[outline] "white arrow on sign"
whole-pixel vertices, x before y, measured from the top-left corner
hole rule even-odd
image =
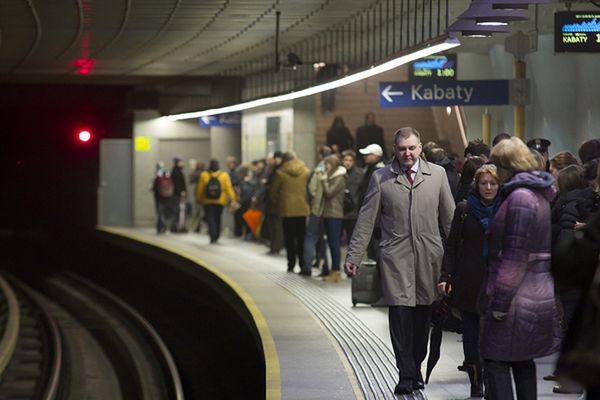
[[[402,91],[391,91],[392,85],[387,85],[382,92],[383,97],[389,102],[393,102],[392,96],[398,95],[401,96],[404,94]]]

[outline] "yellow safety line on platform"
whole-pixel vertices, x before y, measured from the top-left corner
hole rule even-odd
[[[104,226],[97,226],[98,230],[112,234],[122,236],[136,241],[154,246],[163,249],[187,259],[204,268],[212,273],[231,287],[242,300],[251,314],[258,330],[262,342],[266,368],[266,400],[277,400],[281,399],[281,388],[280,367],[279,360],[274,340],[269,328],[268,324],[264,316],[250,295],[233,279],[207,262],[182,250],[170,245],[120,228]]]
[[[0,342],[0,376],[2,376],[12,357],[16,348],[19,334],[20,324],[20,313],[19,304],[16,295],[6,280],[0,275],[0,291],[3,292],[8,308],[8,317],[4,333]]]

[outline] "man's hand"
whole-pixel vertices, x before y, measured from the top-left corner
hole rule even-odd
[[[503,321],[506,318],[507,314],[508,313],[497,311],[492,311],[492,316],[495,320],[499,321]]]
[[[449,295],[452,290],[452,289],[451,285],[447,282],[441,282],[437,284],[437,286],[438,292],[443,295]]]
[[[352,263],[348,262],[347,261],[344,265],[344,269],[346,274],[349,276],[353,276],[357,274],[358,272],[358,266]]]

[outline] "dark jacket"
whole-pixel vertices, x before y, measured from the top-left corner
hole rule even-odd
[[[543,172],[522,172],[514,175],[502,188],[500,194],[502,199],[489,230],[489,248],[490,252],[486,293],[489,299],[480,340],[482,358],[497,361],[523,361],[548,355],[558,351],[561,335],[555,300],[553,279],[550,270],[551,231],[550,220],[550,201],[554,196],[553,179],[550,174]],[[491,316],[494,311],[508,314],[500,322]]]
[[[454,159],[447,157],[442,160],[435,163],[445,169],[449,184],[453,197],[456,202],[457,196],[457,190],[459,182],[459,176],[457,172],[456,173],[455,161]]]
[[[591,187],[583,189],[576,189],[560,195],[554,204],[552,208],[551,218],[552,222],[552,233],[553,245],[561,241],[569,239],[574,233],[574,226],[576,222],[585,222],[598,206],[598,193],[594,192]]]
[[[171,177],[173,181],[174,185],[174,196],[178,198],[181,197],[181,192],[187,192],[187,188],[185,178],[181,167],[174,166],[171,172]]]
[[[473,188],[473,184],[471,183],[463,183],[459,181],[456,192],[456,195],[455,200],[457,204],[462,201],[467,199]]]
[[[483,254],[484,240],[485,233],[483,227],[470,211],[466,201],[458,203],[454,215],[449,236],[446,242],[440,282],[450,282],[452,286],[452,305],[461,310],[481,314],[485,308],[484,282],[487,265],[486,258]]]
[[[346,189],[348,190],[353,201],[354,208],[344,213],[344,219],[356,219],[359,211],[361,198],[361,186],[364,174],[363,170],[355,166],[347,172]]]
[[[344,126],[339,126],[341,127],[332,128],[327,131],[326,140],[326,145],[330,147],[334,144],[338,146],[338,152],[342,152],[346,150],[354,148],[354,139],[351,134],[348,128]]]
[[[364,148],[371,144],[378,144],[383,150],[383,159],[387,160],[387,154],[385,144],[384,134],[383,130],[380,126],[376,125],[367,125],[365,124],[357,129],[356,134],[356,151],[358,155],[360,149]]]
[[[581,290],[585,294],[576,311],[572,322],[568,329],[567,334],[558,363],[559,373],[587,386],[597,386],[600,372],[597,361],[600,354],[600,343],[597,339],[600,335],[600,324],[598,320],[600,309],[597,299],[597,295],[600,291],[600,282],[597,278],[600,270],[600,212],[596,212],[590,217],[580,235],[573,236],[570,240],[561,242],[553,252],[552,263],[553,271],[569,271],[570,267],[574,263],[579,266],[577,275]],[[566,274],[555,274],[558,284],[573,284],[573,273]]]
[[[361,207],[366,193],[368,188],[371,177],[375,171],[385,166],[384,162],[381,160],[374,164],[369,164],[364,168],[364,173],[360,187],[359,208]]]

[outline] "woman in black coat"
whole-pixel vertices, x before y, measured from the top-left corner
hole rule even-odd
[[[476,170],[474,181],[474,190],[465,201],[460,202],[457,206],[445,250],[440,281],[438,288],[441,293],[452,295],[452,305],[460,310],[463,327],[463,349],[465,357],[465,367],[468,373],[471,384],[471,397],[483,397],[483,368],[479,353],[479,320],[485,306],[484,292],[486,264],[488,248],[485,233],[491,220],[498,193],[499,183],[495,166],[488,164]]]
[[[327,132],[326,137],[326,145],[332,148],[334,153],[341,153],[346,150],[353,149],[354,147],[354,139],[349,130],[345,125],[344,121],[342,117],[336,116],[330,128]]]
[[[585,169],[578,165],[570,165],[560,170],[557,175],[557,183],[559,194],[552,208],[551,216],[552,226],[552,244],[554,253],[560,244],[572,241],[575,234],[575,224],[586,222],[594,211],[598,208],[600,200],[597,193],[589,186],[585,176]],[[578,304],[584,293],[581,286],[567,283],[558,279],[556,283],[556,290],[563,313],[563,338],[566,333],[567,327],[571,325]],[[554,393],[580,393],[582,388],[569,384],[562,384],[553,388]],[[582,267],[574,262],[570,262],[569,269],[571,274],[578,275]],[[547,380],[555,379],[556,372],[552,375],[543,378]]]

